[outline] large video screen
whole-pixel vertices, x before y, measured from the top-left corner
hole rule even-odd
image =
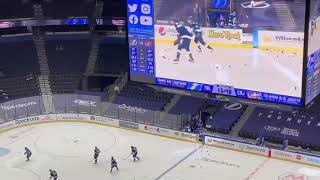
[[[307,81],[306,100],[306,104],[307,104],[313,100],[320,92],[320,0],[311,0],[310,3],[310,11],[309,26],[308,47],[308,55],[307,76]]]
[[[275,103],[298,106],[302,106],[303,50],[304,46],[305,2],[288,0],[276,1],[270,0],[259,1],[249,0],[149,0],[128,0],[128,34],[130,54],[130,80],[146,83],[155,84],[161,86],[218,94]]]

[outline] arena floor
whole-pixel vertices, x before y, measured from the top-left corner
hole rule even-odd
[[[156,76],[158,77],[179,80],[209,84],[214,84],[227,85],[243,89],[272,93],[282,95],[287,95],[295,97],[301,97],[302,81],[303,59],[301,54],[296,54],[288,52],[255,49],[249,48],[235,48],[215,47],[212,53],[207,49],[205,47],[203,52],[199,53],[194,45],[192,48],[195,63],[190,63],[188,60],[188,55],[184,50],[179,63],[174,63],[173,61],[176,57],[177,48],[171,44],[167,43],[158,43],[156,50]]]
[[[66,123],[51,123],[28,126],[5,132],[0,135],[0,178],[3,180],[47,180],[49,177],[49,169],[53,169],[57,171],[60,180],[104,180],[108,179],[119,180],[190,180],[198,179],[205,180],[305,180],[320,180],[320,169],[289,162],[271,159],[248,154],[181,141],[115,128],[93,124],[79,123]],[[126,159],[130,153],[130,147],[132,144],[138,148],[141,161],[137,162],[133,162],[131,158]],[[97,165],[94,165],[92,160],[94,145],[101,148],[101,156]],[[113,156],[117,159],[120,170],[110,174],[110,157]],[[25,162],[25,158],[23,154],[26,145],[34,152],[29,162]]]

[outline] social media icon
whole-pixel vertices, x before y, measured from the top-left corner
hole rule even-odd
[[[150,14],[151,12],[151,6],[148,4],[142,4],[141,7],[141,13],[144,14]]]
[[[131,44],[132,46],[136,46],[138,43],[136,39],[132,39],[134,40],[131,40]]]
[[[128,11],[132,13],[133,13],[137,11],[138,5],[136,4],[128,4]]]
[[[141,26],[142,25],[150,26],[153,25],[153,18],[150,16],[141,16],[140,19]]]
[[[137,16],[135,15],[130,15],[129,18],[129,22],[132,24],[138,24],[139,20]]]

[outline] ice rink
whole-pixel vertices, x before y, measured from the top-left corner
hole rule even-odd
[[[56,123],[51,123],[28,126],[5,132],[0,135],[0,180],[47,180],[49,177],[48,169],[53,169],[57,171],[59,179],[66,180],[158,180],[229,180],[320,180],[320,169],[314,167],[306,166],[285,161],[278,160],[222,149],[181,141],[115,128],[93,124],[81,123],[68,123],[58,122]],[[139,151],[140,161],[135,162],[130,158],[126,159],[130,153],[130,145],[136,146]],[[118,162],[120,170],[110,174],[110,156],[114,156]],[[92,159],[94,146],[100,147],[101,151],[101,155],[98,164],[94,165]],[[30,161],[26,163],[23,154],[26,145],[34,152]],[[3,153],[5,152],[1,147],[9,150],[9,154]]]
[[[195,63],[188,62],[189,56],[184,50],[179,63],[174,63],[173,61],[176,57],[177,48],[171,44],[167,43],[158,43],[156,50],[156,77],[187,81],[208,84],[216,84],[233,86],[237,88],[263,92],[267,92],[282,95],[286,95],[296,97],[301,97],[303,61],[302,54],[278,51],[264,50],[248,48],[215,47],[212,53],[203,46],[203,52],[198,52],[196,47],[192,45],[192,50],[195,61]]]

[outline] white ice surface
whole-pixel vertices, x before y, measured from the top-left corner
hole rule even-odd
[[[320,169],[290,162],[271,159],[245,153],[243,153],[186,142],[120,129],[92,124],[78,123],[63,123],[53,123],[34,125],[16,129],[0,134],[0,147],[8,148],[11,152],[6,156],[0,158],[0,180],[47,180],[49,177],[49,169],[53,169],[57,171],[60,179],[65,180],[154,180],[158,178],[162,180],[240,180],[244,179],[265,180],[277,180],[282,174],[291,173],[299,174],[308,176],[308,180],[320,180]],[[131,158],[125,159],[129,154],[131,145],[138,147],[141,162],[133,162]],[[101,155],[98,164],[94,165],[92,159],[94,146],[98,146],[101,150]],[[120,170],[109,173],[111,155],[117,159]],[[25,162],[25,158],[22,153],[26,145],[34,152],[29,162]]]

